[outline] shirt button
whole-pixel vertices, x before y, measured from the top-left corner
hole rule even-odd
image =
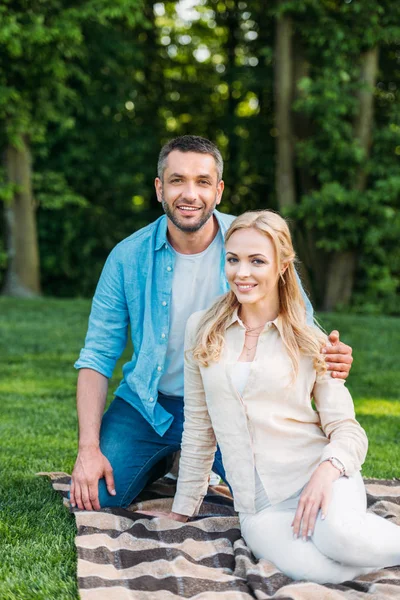
[[[170,266],[169,267],[168,265],[167,270],[169,273],[172,269],[172,267]]]
[[[167,306],[167,302],[165,301],[163,301],[162,304],[162,306]]]
[[[158,372],[162,371],[162,367],[160,366],[158,366],[157,369],[157,371],[160,371]]]
[[[149,400],[149,402],[154,402],[154,398],[152,397],[150,397]]]
[[[161,335],[161,339],[162,337],[164,339],[166,336],[165,332],[164,334],[163,332]]]

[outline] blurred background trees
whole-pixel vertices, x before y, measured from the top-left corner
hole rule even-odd
[[[223,210],[237,215],[247,209],[274,208],[291,218],[303,277],[317,307],[327,309],[346,307],[361,311],[399,314],[400,260],[400,100],[400,4],[386,0],[273,0],[210,0],[154,3],[147,0],[88,0],[80,2],[5,0],[0,7],[0,141],[3,159],[0,192],[5,218],[0,228],[0,281],[6,293],[24,295],[43,293],[58,296],[91,296],[107,253],[118,241],[162,214],[152,189],[160,146],[173,136],[189,133],[207,136],[219,145],[226,161]]]

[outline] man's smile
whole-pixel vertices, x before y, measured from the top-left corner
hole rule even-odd
[[[199,208],[201,207],[196,207],[188,205],[180,205],[176,207],[183,212],[195,212],[201,209]]]

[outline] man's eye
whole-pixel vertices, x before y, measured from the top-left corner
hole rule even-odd
[[[208,185],[211,183],[207,180],[200,180],[200,182],[199,183],[203,185]]]
[[[171,180],[171,183],[176,183],[181,182],[181,179],[177,178],[175,178]]]

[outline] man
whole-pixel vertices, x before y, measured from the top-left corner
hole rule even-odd
[[[162,148],[158,163],[158,176],[155,181],[157,197],[165,212],[163,216],[118,244],[108,257],[94,296],[85,345],[75,366],[78,370],[77,403],[79,426],[79,450],[72,476],[70,497],[71,505],[90,510],[106,506],[128,506],[147,483],[164,474],[168,469],[168,460],[180,447],[183,425],[183,339],[187,318],[194,312],[210,305],[215,297],[227,291],[228,287],[224,274],[223,235],[234,218],[214,210],[221,200],[224,187],[222,178],[223,162],[219,149],[208,140],[195,136],[184,136],[172,140]],[[339,342],[337,331],[329,336],[334,345],[326,348],[329,367],[337,377],[346,378],[352,361],[351,348]],[[109,410],[103,416],[108,386],[115,364],[126,345],[129,324],[134,351],[132,359],[123,366],[123,377]],[[219,451],[212,469],[223,478],[224,471]],[[312,319],[312,307],[305,296],[308,317]]]

